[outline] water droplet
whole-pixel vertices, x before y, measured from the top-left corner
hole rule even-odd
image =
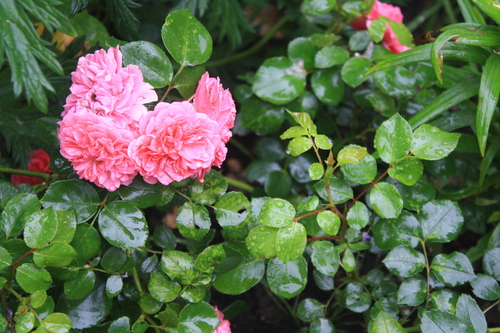
[[[444,156],[445,155],[445,151],[442,149],[437,149],[436,148],[435,153],[440,156]]]

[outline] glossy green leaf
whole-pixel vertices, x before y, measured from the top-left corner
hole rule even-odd
[[[163,51],[159,47],[152,43],[145,41],[135,41],[124,45],[119,49],[123,54],[123,62],[125,66],[130,64],[137,65],[143,74],[144,81],[156,88],[160,88],[165,86],[170,83],[173,77],[173,69],[169,59]]]
[[[33,260],[37,266],[43,268],[47,266],[54,267],[59,267],[68,266],[73,260],[76,256],[76,252],[69,244],[62,242],[57,241],[55,242],[51,242],[51,244],[41,249],[37,249],[34,253]]]
[[[177,244],[176,242],[176,238],[172,231],[172,229],[164,225],[157,225],[154,231],[153,238],[155,244],[160,247],[166,250],[173,250],[175,249]]]
[[[290,102],[301,94],[305,88],[306,78],[306,72],[303,67],[303,63],[295,63],[287,57],[276,57],[267,59],[259,68],[255,75],[252,87],[254,93],[263,100],[276,105],[282,105]]]
[[[309,169],[310,165],[316,160],[309,154],[305,154],[300,156],[290,158],[288,166],[289,175],[290,175],[292,179],[301,184],[306,184],[310,182]]]
[[[175,328],[175,332],[180,333],[188,333],[192,332],[209,333],[214,331],[220,322],[214,309],[209,304],[204,302],[201,302],[197,304],[189,304],[183,308],[179,315],[179,325]]]
[[[372,302],[370,295],[365,292],[351,292],[353,293],[348,293],[345,300],[346,304],[346,307],[350,310],[357,313],[361,313],[364,312],[369,309]]]
[[[242,126],[261,135],[268,134],[279,130],[285,118],[285,111],[283,107],[267,103],[255,96],[252,96],[243,101],[241,108],[239,111],[239,116],[241,120]]]
[[[42,290],[39,290],[37,291],[31,295],[30,300],[30,304],[34,309],[39,308],[45,303],[47,299],[47,295],[46,291]]]
[[[95,281],[96,279],[94,271],[82,269],[74,279],[69,280],[64,282],[64,291],[67,299],[76,300],[81,299],[89,294],[94,288]]]
[[[280,229],[263,225],[259,225],[251,230],[250,231],[245,241],[245,243],[252,256],[252,257],[262,259],[269,259],[276,256],[276,235]]]
[[[384,182],[378,182],[370,191],[370,203],[377,214],[383,218],[397,218],[399,215],[403,207],[403,201],[401,196],[395,187],[391,184]]]
[[[115,333],[130,332],[130,319],[127,317],[120,317],[111,323],[107,332],[108,333]]]
[[[365,184],[369,183],[374,180],[377,172],[377,165],[375,159],[369,154],[367,152],[363,159],[360,160],[359,163],[352,163],[341,164],[340,168],[345,177],[350,181],[359,184]],[[337,158],[340,164],[340,152]],[[342,160],[344,161],[344,157]]]
[[[380,219],[373,227],[373,233],[375,242],[380,249],[389,250],[402,245],[413,248],[418,245],[421,231],[419,222],[415,216],[404,209],[396,219]]]
[[[398,114],[396,114],[381,124],[376,133],[375,138],[375,147],[379,153],[382,160],[387,163],[399,160],[405,157],[410,152],[410,148],[413,137],[411,128],[407,121]]]
[[[34,313],[30,311],[25,311],[27,312],[22,313],[17,316],[17,319],[15,325],[15,332],[24,333],[26,333],[31,332],[34,326],[35,322],[35,317]]]
[[[173,281],[166,275],[162,273],[153,272],[149,281],[148,285],[148,289],[152,297],[156,299],[157,301],[166,303],[171,302],[180,296],[181,290],[181,285],[178,283]]]
[[[461,13],[464,18],[465,22],[470,23],[474,23],[485,24],[485,20],[484,18],[477,8],[473,6],[472,5],[470,0],[458,0],[457,2],[459,6],[460,10]]]
[[[372,321],[368,331],[370,333],[402,333],[406,332],[398,322],[397,320],[387,313],[381,310]]]
[[[351,35],[349,39],[348,45],[350,50],[353,51],[362,51],[366,49],[370,43],[371,41],[370,35],[368,31],[362,30],[364,31],[358,31]]]
[[[218,274],[217,279],[215,280],[213,285],[215,289],[225,294],[235,295],[240,294],[250,289],[262,279],[265,271],[265,267],[264,260],[257,260],[242,263],[236,267],[224,273]]]
[[[328,241],[317,241],[312,244],[311,260],[315,268],[323,274],[334,277],[338,270],[340,263],[340,257],[338,252],[333,244]]]
[[[316,284],[321,290],[326,291],[333,290],[335,286],[335,283],[333,277],[323,274],[318,270],[314,268],[313,273],[313,277]]]
[[[421,225],[422,235],[426,241],[432,242],[443,243],[449,242],[457,237],[464,222],[464,219],[457,203],[446,200],[434,200],[424,205],[418,217]]]
[[[301,126],[294,126],[289,128],[279,137],[282,139],[289,139],[297,137],[308,135],[308,133],[307,129]]]
[[[436,195],[435,189],[428,183],[422,179],[413,186],[407,186],[400,183],[393,179],[389,179],[388,182],[392,183],[396,187],[398,191],[401,195],[403,199],[403,204],[404,208],[415,211],[421,209],[423,205],[430,201],[434,199]]]
[[[32,248],[39,249],[46,247],[56,235],[58,222],[56,213],[52,207],[35,212],[27,218],[24,233],[25,244]]]
[[[423,170],[424,168],[422,162],[417,158],[413,156],[407,156],[399,160],[395,161],[391,163],[392,168],[389,168],[388,172],[389,176],[396,179],[403,184],[408,186],[412,186],[417,183],[423,174]]]
[[[292,184],[292,180],[290,176],[287,172],[283,171],[272,171],[268,176],[264,184],[264,189],[267,195],[271,197],[285,198],[289,194]]]
[[[288,45],[288,55],[291,60],[296,63],[303,61],[305,70],[313,70],[315,66],[315,56],[317,52],[316,46],[310,38],[303,37],[299,37],[292,40]]]
[[[333,212],[329,210],[327,210],[320,212],[317,216],[317,222],[321,229],[328,234],[333,236],[337,235],[338,232],[341,225],[341,222],[339,216]]]
[[[188,254],[184,252],[178,251],[164,251],[161,260],[161,267],[162,271],[166,273],[172,280],[180,283],[184,285],[192,283],[198,275],[198,273],[194,268],[194,261],[192,257]]]
[[[341,79],[340,72],[339,68],[334,67],[328,69],[320,70],[313,74],[311,78],[311,82],[312,88],[314,93],[320,101],[327,105],[337,105],[343,100],[345,91],[345,85]]]
[[[307,0],[305,1],[304,2],[304,11],[309,14],[313,15],[317,15],[324,14],[332,10],[335,6],[335,1],[333,0]]]
[[[267,270],[266,277],[271,291],[277,295],[288,299],[296,296],[302,292],[306,286],[307,282],[307,264],[305,259],[301,256],[293,261],[291,261],[284,263],[278,258],[274,258],[270,260],[267,266]]]
[[[367,79],[364,75],[371,67],[371,63],[368,59],[360,57],[352,57],[342,66],[341,75],[342,78],[345,83],[353,88],[357,87]]]
[[[486,147],[489,129],[498,101],[500,93],[500,85],[495,78],[500,74],[500,56],[496,54],[492,54],[487,61],[483,71],[479,92],[479,102],[476,117],[476,124],[477,134],[481,156],[485,154]]]
[[[198,285],[196,286],[187,286],[187,287],[183,289],[183,291],[181,295],[182,298],[191,303],[198,303],[204,300],[205,298],[206,293],[205,288],[206,287]]]
[[[32,194],[21,193],[16,195],[8,201],[2,213],[2,222],[0,225],[0,229],[6,237],[12,237],[17,235],[23,230],[26,221],[30,215],[36,213],[40,208],[40,204],[36,195]]]
[[[51,184],[41,201],[43,207],[46,208],[51,206],[56,210],[74,210],[77,218],[77,223],[81,223],[87,220],[94,215],[101,202],[97,193],[90,184],[77,180],[64,180]]]
[[[397,296],[398,298],[398,304],[409,306],[419,306],[425,301],[425,297],[427,292],[425,279],[419,275],[414,277],[404,280],[399,287]]]
[[[314,138],[315,146],[316,144],[317,148],[325,150],[329,150],[332,148],[333,144],[331,140],[325,135],[320,134],[316,134]]]
[[[340,150],[337,156],[337,161],[339,165],[347,164],[350,163],[359,164],[361,160],[363,160],[367,154],[367,151],[365,147],[352,147],[352,145],[351,144],[350,148],[344,148]]]
[[[332,332],[334,331],[334,327],[332,323],[329,319],[323,318],[317,318],[312,321],[310,326],[309,329],[309,333],[323,333]]]
[[[472,266],[468,258],[463,254],[458,252],[454,252],[448,255],[444,254],[438,254],[433,260],[431,266],[431,271],[438,280],[448,286],[457,286],[473,280],[476,277]]]
[[[142,212],[131,203],[124,201],[116,201],[110,203],[105,206],[99,215],[99,229],[103,237],[111,244],[117,247],[124,248],[136,248],[144,245],[148,235],[148,227]]]
[[[125,250],[118,248],[114,247],[110,247],[102,256],[101,261],[101,266],[106,270],[110,272],[123,272],[123,268],[127,260],[127,255]]]
[[[297,308],[297,317],[301,320],[305,322],[312,322],[313,320],[323,316],[325,305],[321,303],[315,299],[307,298],[302,300],[299,304]]]
[[[311,164],[308,170],[309,174],[310,180],[318,180],[322,178],[324,174],[324,168],[321,163],[316,162],[316,163]]]
[[[57,242],[69,243],[73,240],[76,230],[77,223],[76,222],[76,217],[74,211],[56,211],[57,221],[57,230],[56,235],[52,241]]]
[[[173,198],[174,192],[163,185],[161,183],[151,184],[146,183],[141,177],[136,177],[130,185],[126,186],[121,186],[117,191],[122,199],[130,202],[141,209],[152,207],[152,206],[163,205],[169,202]]]
[[[205,62],[210,58],[212,51],[212,39],[210,35],[203,25],[194,17],[189,9],[184,9],[171,12],[166,18],[161,30],[162,39],[165,46],[176,62],[183,66],[192,66],[201,64]]]
[[[279,228],[284,227],[290,226],[293,222],[296,213],[295,209],[291,203],[285,200],[281,199],[270,199],[265,202],[258,217],[259,224],[260,223],[267,226]]]
[[[458,300],[458,294],[447,289],[440,289],[431,293],[429,303],[431,309],[436,309],[443,310],[447,311],[451,313],[455,313],[456,309],[456,304]]]
[[[161,307],[163,304],[154,299],[149,293],[143,293],[138,301],[138,304],[143,312],[147,314],[153,314],[159,311]]]
[[[470,0],[477,6],[485,13],[498,24],[500,24],[500,9],[493,3],[489,1],[483,0]]]
[[[327,46],[318,51],[315,56],[314,60],[314,64],[316,68],[322,68],[320,69],[329,68],[333,66],[343,64],[349,59],[349,52],[339,46],[333,45],[331,46]]]
[[[0,270],[2,270],[12,264],[12,261],[10,253],[4,248],[0,246]]]
[[[462,323],[466,324],[468,328],[468,332],[486,332],[488,328],[488,325],[484,314],[474,299],[470,296],[466,294],[462,294],[459,298],[456,307],[456,315]]]
[[[176,218],[177,226],[179,230],[183,236],[189,239],[193,239],[197,240],[206,235],[210,228],[211,224],[209,213],[206,208],[202,205],[196,204],[193,202],[188,201],[183,204],[178,211]]]
[[[92,226],[86,223],[82,223],[77,226],[74,237],[70,244],[74,249],[76,253],[75,261],[78,265],[82,265],[95,256],[100,252],[100,248],[101,242],[100,236],[96,229]]]
[[[330,193],[335,204],[343,203],[351,199],[354,197],[352,189],[346,181],[340,178],[332,176],[330,179]],[[322,179],[314,185],[314,188],[320,197],[325,201],[329,201],[329,197],[326,188],[326,183],[324,179]]]
[[[18,192],[16,188],[12,183],[5,181],[1,180],[0,183],[0,208],[3,210],[11,199],[18,194]]]
[[[432,310],[424,312],[421,321],[421,326],[422,331],[430,333],[437,333],[453,331],[460,332],[467,332],[467,326],[464,324],[456,317],[452,314],[446,311],[442,310]]]
[[[455,148],[461,135],[457,133],[450,133],[442,131],[436,127],[426,124],[424,124],[415,130],[411,146],[411,151],[415,157],[420,159],[433,160],[441,159],[449,155]]]
[[[470,282],[470,283],[473,288],[473,293],[478,297],[486,300],[493,301],[500,299],[500,286],[496,280],[490,276],[481,274],[478,274],[476,278]]]
[[[47,270],[38,267],[34,264],[30,263],[25,263],[16,268],[15,274],[15,278],[20,287],[28,293],[33,293],[39,290],[47,290],[51,286],[52,282],[51,276]]]
[[[384,34],[387,28],[387,25],[385,21],[378,19],[374,19],[368,27],[368,31],[371,37],[375,43],[379,43],[383,40]]]
[[[222,245],[218,244],[219,245],[212,245],[208,247],[199,254],[194,263],[195,268],[199,271],[207,273],[211,273],[214,269],[214,265],[220,263],[225,260],[226,256]]]
[[[381,91],[390,96],[399,98],[404,97],[409,97],[413,95],[416,83],[416,79],[414,75],[408,70],[402,67],[397,67],[395,68],[387,69],[380,71],[375,72],[373,76],[374,83]]]
[[[174,82],[172,82],[173,87],[178,91],[183,98],[187,99],[191,98],[194,94],[198,85],[199,81],[201,77],[206,71],[204,66],[199,65],[194,67],[184,67],[181,72],[176,73],[176,78]]]
[[[344,252],[341,264],[344,269],[348,274],[356,269],[356,260],[350,248],[347,248]]]
[[[391,250],[383,261],[384,263],[391,273],[395,274],[400,277],[407,278],[412,276],[422,271],[426,264],[425,258],[423,254],[409,247],[402,245],[404,246],[399,246]]]
[[[364,203],[357,201],[350,209],[347,214],[346,218],[349,226],[355,230],[360,230],[366,226],[369,222],[370,214],[368,209]]]
[[[309,150],[312,146],[313,145],[311,140],[307,137],[294,137],[288,144],[287,152],[293,156],[297,156]]]
[[[500,248],[495,248],[490,250],[484,255],[483,262],[483,267],[485,272],[492,277],[500,281]]]
[[[112,298],[116,296],[122,291],[123,287],[123,281],[121,277],[117,275],[110,275],[106,281],[106,295],[110,298]]]
[[[290,261],[298,259],[304,251],[306,246],[307,240],[306,230],[302,224],[295,222],[290,225],[280,228],[276,236],[276,253],[277,257],[281,259],[282,262],[287,263]]]
[[[215,214],[217,218],[218,223],[223,227],[238,227],[243,225],[247,222],[248,210],[251,208],[250,203],[247,198],[243,193],[239,192],[230,192],[223,195],[216,203],[214,208]]]
[[[190,189],[190,193],[193,200],[199,203],[206,205],[211,205],[215,203],[227,190],[228,185],[226,181],[220,172],[216,172],[215,170],[212,170],[204,176],[204,183],[197,180],[193,183]]]

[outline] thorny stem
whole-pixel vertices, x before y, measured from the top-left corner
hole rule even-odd
[[[215,67],[227,64],[228,63],[236,61],[246,57],[256,52],[260,49],[273,37],[275,33],[279,31],[285,23],[287,23],[290,18],[289,16],[284,16],[277,24],[272,27],[264,37],[250,48],[242,52],[223,59],[211,61],[206,63],[204,67]]]
[[[49,180],[50,175],[49,173],[45,173],[32,171],[20,169],[6,168],[1,167],[0,169],[0,173],[6,173],[15,174],[34,177],[41,178],[45,181]]]

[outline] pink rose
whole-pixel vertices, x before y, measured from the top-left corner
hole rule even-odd
[[[223,314],[220,310],[219,311],[217,306],[213,306],[214,309],[216,310],[217,314],[218,317],[221,322],[214,332],[212,333],[231,333],[230,323],[228,320],[224,320],[224,316]]]
[[[143,76],[138,66],[129,65],[123,69],[122,64],[122,55],[118,48],[111,47],[107,52],[103,49],[97,51],[80,58],[76,69],[72,74],[73,83],[70,88],[71,94],[67,97],[62,116],[67,114],[86,110],[101,116],[111,118],[117,126],[122,128],[129,127],[134,128],[141,117],[148,111],[144,104],[158,100],[155,92],[150,84],[143,82]]]
[[[128,149],[129,156],[134,160],[140,173],[146,182],[153,184],[158,182],[167,185],[174,181],[180,181],[189,177],[197,177],[201,182],[206,171],[209,170],[215,158],[215,152],[220,142],[218,123],[212,120],[205,114],[196,112],[191,102],[185,102],[158,103],[153,111],[142,117],[139,124],[139,137],[133,140]]]
[[[403,16],[399,7],[395,6],[375,0],[372,10],[367,14],[369,15],[363,14],[361,18],[351,23],[356,30],[366,30],[369,26],[373,20],[378,19],[383,16],[395,22],[399,23],[403,23]],[[394,53],[399,53],[411,49],[410,47],[402,45],[397,39],[395,34],[389,24],[387,24],[387,28],[384,34],[383,40],[382,44],[389,50]]]
[[[28,170],[31,171],[46,173],[51,173],[50,166],[50,157],[45,151],[41,149],[33,150],[33,153],[28,164]],[[34,185],[41,184],[44,180],[41,178],[29,176],[12,174],[11,178],[11,182],[17,186],[23,183]]]
[[[60,129],[58,136],[60,141],[60,153],[71,162],[74,169],[79,176],[111,191],[115,190],[122,185],[129,185],[137,173],[134,162],[130,159],[127,153],[129,144],[134,138],[133,134],[127,129],[116,128],[111,119],[88,112],[68,113],[59,123]]]
[[[225,145],[229,140],[232,135],[230,129],[234,126],[234,122],[236,114],[235,104],[229,89],[224,90],[220,82],[219,78],[210,78],[208,72],[204,73],[199,82],[194,97],[193,103],[196,107],[196,111],[205,114],[211,119],[217,122],[219,127],[219,133],[221,140],[217,146],[216,157],[213,165],[219,167],[226,158],[227,150]]]

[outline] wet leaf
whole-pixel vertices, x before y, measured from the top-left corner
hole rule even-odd
[[[432,242],[443,243],[449,242],[457,237],[464,222],[464,219],[457,203],[447,200],[434,200],[424,205],[418,217],[421,225],[422,234],[426,241]]]
[[[365,73],[371,68],[371,61],[365,58],[359,57],[352,57],[342,66],[341,75],[344,82],[351,87],[354,88],[358,86],[365,81],[369,77],[365,77]]]
[[[470,283],[473,288],[473,293],[478,297],[487,300],[492,301],[496,300],[500,298],[500,287],[497,281],[493,278],[487,275],[478,274],[476,278],[470,282]]]
[[[317,98],[322,102],[327,105],[337,105],[343,100],[345,91],[345,86],[341,78],[339,69],[334,67],[328,69],[320,70],[313,74],[311,78],[311,83],[313,91]]]
[[[422,304],[425,300],[425,296],[427,292],[427,288],[425,280],[422,276],[418,275],[417,276],[404,280],[399,287],[397,296],[398,298],[398,304],[409,306],[418,306]]]
[[[340,257],[338,252],[333,244],[327,241],[315,241],[312,246],[311,260],[315,268],[323,274],[334,277],[339,268],[340,262]]]
[[[355,230],[360,230],[366,226],[369,222],[370,214],[368,209],[364,203],[357,201],[351,208],[348,212],[346,217],[348,222],[349,226]]]
[[[245,241],[247,247],[251,254],[253,258],[269,259],[276,256],[276,236],[279,230],[278,228],[268,227],[263,225],[259,225],[251,230],[250,231]]]
[[[267,226],[279,228],[284,227],[290,226],[293,222],[296,212],[292,204],[286,200],[280,199],[268,199],[264,204],[258,218],[259,223]]]
[[[183,204],[180,208],[177,213],[176,220],[179,231],[183,236],[189,239],[193,239],[197,240],[207,234],[211,226],[211,222],[208,210],[202,205],[189,201]]]
[[[380,311],[372,321],[368,331],[370,333],[402,333],[406,332],[398,322],[390,315],[384,311]]]
[[[280,228],[276,236],[276,254],[284,263],[288,263],[290,261],[298,259],[304,251],[306,246],[307,240],[306,230],[302,224],[295,222],[290,225],[285,227]]]
[[[352,163],[352,162],[340,165],[340,168],[345,177],[350,181],[359,184],[365,184],[369,183],[374,180],[377,172],[377,165],[375,159],[369,154],[367,152],[363,159],[360,160],[359,163]],[[341,163],[341,158],[343,162],[345,158],[339,153],[337,157],[339,161],[337,162]],[[352,148],[347,149],[359,149],[363,147],[347,146]],[[349,158],[349,162],[353,159]]]
[[[49,208],[35,212],[27,218],[24,234],[25,244],[32,248],[40,249],[46,247],[56,235],[58,223],[57,216],[53,208],[49,206]]]
[[[327,46],[318,51],[315,56],[314,61],[315,67],[323,69],[333,67],[331,66],[343,64],[349,59],[349,52],[339,46],[334,45],[332,46]]]
[[[383,261],[384,263],[391,273],[395,274],[400,277],[407,278],[412,276],[422,271],[426,265],[425,258],[423,254],[409,247],[405,246],[398,246],[390,251],[386,257]]]
[[[267,266],[267,271],[266,276],[270,289],[277,295],[286,298],[291,298],[296,296],[302,292],[306,286],[307,282],[307,264],[305,259],[302,256],[297,259],[284,263],[278,258],[274,258],[270,260]]]
[[[36,195],[21,193],[16,195],[8,201],[2,213],[2,222],[0,225],[0,229],[7,238],[15,236],[21,232],[25,226],[25,223],[29,216],[40,210],[40,204]]]
[[[460,332],[467,332],[467,326],[462,323],[459,319],[452,314],[446,311],[442,310],[432,310],[424,312],[422,319],[422,323],[420,327],[424,331],[430,333],[437,333],[453,331]]]
[[[414,130],[413,138],[410,149],[414,156],[420,159],[429,160],[436,160],[441,159],[449,155],[455,148],[461,135],[457,133],[450,133],[442,131],[436,127],[426,124],[425,124]]]
[[[240,294],[250,289],[262,279],[265,271],[265,265],[264,260],[257,260],[242,263],[236,267],[224,273],[219,274],[213,285],[215,289],[225,294],[236,295]]]
[[[388,169],[389,176],[396,179],[403,184],[408,186],[412,186],[419,181],[423,173],[424,168],[422,162],[417,158],[413,156],[407,156],[397,161],[393,161],[391,165],[392,167]]]
[[[148,288],[153,298],[160,302],[168,303],[171,302],[181,295],[181,285],[178,283],[173,281],[166,275],[162,273],[153,272],[150,279],[148,284]]]
[[[311,322],[315,319],[322,317],[325,305],[315,299],[307,298],[301,301],[298,306],[297,311],[297,317],[305,322]]]
[[[351,187],[345,180],[332,176],[330,179],[330,192],[333,200],[335,204],[340,204],[345,202],[353,198],[353,191]],[[314,185],[314,188],[320,197],[325,201],[329,201],[328,193],[326,189],[326,183],[324,179],[322,179]]]
[[[473,268],[468,258],[463,254],[458,252],[454,252],[448,255],[444,254],[438,254],[433,260],[431,266],[431,271],[438,280],[448,286],[452,286],[452,287],[464,284],[476,278]]]
[[[64,282],[64,291],[66,295],[67,299],[76,300],[81,299],[89,294],[93,290],[96,278],[94,272],[89,270],[81,269],[75,278]]]
[[[303,37],[299,37],[292,40],[288,45],[288,55],[290,59],[295,63],[302,61],[304,65],[304,69],[309,71],[314,69],[315,65],[315,56],[317,52],[317,48],[310,38]]]
[[[400,194],[395,187],[391,184],[384,182],[378,182],[370,191],[370,197],[369,195],[370,202],[374,210],[377,214],[383,218],[397,218],[399,215],[403,207],[403,201]]]
[[[500,281],[500,248],[495,248],[490,250],[484,255],[483,262],[483,267],[486,273],[495,279]]]
[[[59,267],[68,266],[73,260],[76,256],[76,252],[68,243],[61,242],[56,241],[45,247],[34,252],[33,260],[37,266],[43,268],[47,266],[54,267]]]
[[[376,133],[375,138],[375,147],[379,153],[381,159],[385,162],[390,164],[405,157],[410,151],[412,139],[412,131],[410,126],[407,121],[398,114],[396,114],[381,124]]]
[[[172,280],[180,283],[186,285],[190,284],[197,278],[198,274],[194,268],[194,261],[190,255],[184,252],[178,251],[164,251],[161,260],[161,267],[162,271],[166,273]]]
[[[484,314],[474,299],[470,296],[466,294],[462,294],[459,298],[456,307],[456,315],[462,323],[466,324],[468,328],[468,332],[487,332],[488,326],[486,319]]]
[[[24,263],[16,269],[15,274],[15,278],[20,287],[28,293],[33,293],[39,290],[48,290],[52,283],[52,279],[50,274],[47,270],[38,267],[34,264],[30,263]]]
[[[333,236],[337,235],[338,232],[341,225],[341,222],[339,216],[333,212],[328,210],[320,212],[317,216],[317,222],[321,229],[328,234]]]
[[[378,247],[385,250],[389,250],[401,245],[404,245],[413,248],[417,246],[419,242],[420,232],[420,224],[414,215],[407,211],[403,210],[397,218],[393,219],[381,219],[373,226],[373,233],[375,241]]]

